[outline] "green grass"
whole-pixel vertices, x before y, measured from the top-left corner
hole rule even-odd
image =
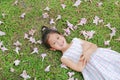
[[[68,20],[73,24],[75,25],[81,18],[86,18],[88,23],[83,26],[78,26],[78,29],[74,31],[71,31],[71,35],[70,35],[66,37],[68,42],[70,42],[74,37],[78,37],[84,39],[84,38],[80,33],[81,30],[95,30],[96,34],[94,35],[93,39],[89,40],[87,40],[96,44],[101,47],[110,47],[114,50],[120,52],[120,42],[115,40],[116,38],[120,37],[120,8],[120,0],[118,3],[119,5],[115,5],[116,0],[102,0],[103,4],[100,8],[96,6],[97,2],[100,2],[100,0],[95,0],[91,3],[82,1],[81,5],[78,6],[78,8],[71,6],[74,4],[75,0],[19,0],[18,5],[14,6],[13,4],[15,0],[1,0],[0,3],[0,21],[4,21],[4,24],[0,25],[0,30],[6,33],[6,35],[4,36],[0,36],[0,41],[3,41],[3,44],[10,50],[3,52],[0,49],[0,80],[23,80],[23,78],[19,77],[23,70],[26,70],[27,72],[31,77],[29,80],[33,80],[35,78],[38,80],[67,80],[68,78],[67,72],[71,71],[73,70],[67,70],[60,67],[61,62],[60,61],[61,52],[54,52],[46,49],[41,45],[36,44],[32,44],[27,40],[24,39],[24,33],[27,33],[30,29],[34,29],[33,28],[37,30],[34,36],[37,40],[42,38],[40,32],[41,26],[45,25],[50,27],[54,26],[49,24],[49,22],[50,18],[51,18],[55,19],[59,13],[62,17],[63,18],[61,20],[57,21],[55,25],[59,31],[63,33],[63,28],[67,28],[66,21],[67,20]],[[109,33],[111,32],[107,27],[103,26],[107,24],[107,23],[111,23],[112,27],[115,27],[117,31],[116,34],[112,39],[109,46],[104,46],[104,40],[109,40]],[[20,53],[19,55],[14,52],[15,46],[13,46],[13,43],[17,41],[18,39],[22,44],[21,48]],[[99,24],[97,25],[93,24],[93,20],[95,16],[97,16],[104,20],[104,24]],[[47,13],[51,16],[50,17],[49,19],[43,19],[42,16],[43,13],[48,12],[43,9],[47,6],[51,8],[49,12]],[[39,54],[30,54],[31,52],[33,47],[38,47],[39,49]],[[74,77],[79,79],[77,80],[83,80],[81,73],[77,72],[76,71]],[[47,57],[45,57],[45,59],[42,63],[42,59],[40,55],[43,53],[47,53]],[[15,60],[17,59],[21,60],[20,64],[17,66],[14,65],[14,60]],[[45,72],[44,69],[49,65],[51,65],[50,70],[50,72]],[[24,19],[20,19],[20,17],[19,16],[25,11],[26,15]],[[63,2],[67,5],[65,9],[62,9],[61,4]],[[15,68],[15,72],[10,72],[11,67]],[[6,14],[5,18],[2,17],[2,13]]]

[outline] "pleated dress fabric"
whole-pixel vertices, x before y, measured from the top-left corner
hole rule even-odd
[[[90,60],[85,67],[82,72],[84,79],[85,80],[120,80],[120,53],[117,52],[109,49],[103,48],[97,48],[97,49],[91,56]],[[82,48],[82,44],[83,42],[78,38],[73,38],[72,43],[72,45],[64,52],[62,57],[68,58],[75,62],[76,64],[79,61],[80,57],[82,54],[83,49]]]

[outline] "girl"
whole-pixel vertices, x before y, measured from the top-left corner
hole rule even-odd
[[[85,80],[120,80],[120,54],[118,52],[111,50],[103,48],[98,48],[95,44],[82,40],[78,38],[73,38],[72,42],[71,43],[67,43],[66,40],[62,34],[61,34],[57,31],[44,26],[43,26],[41,30],[42,32],[42,41],[45,46],[51,50],[58,50],[62,52],[63,54],[61,58],[61,62],[70,68],[74,70],[82,73]]]

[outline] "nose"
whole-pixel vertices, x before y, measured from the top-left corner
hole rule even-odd
[[[61,40],[57,40],[57,44],[59,45],[63,45],[62,44]]]

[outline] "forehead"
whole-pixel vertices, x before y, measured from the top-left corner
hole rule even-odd
[[[59,36],[61,35],[56,33],[51,33],[50,35],[49,33],[48,42],[54,41],[58,35]]]

